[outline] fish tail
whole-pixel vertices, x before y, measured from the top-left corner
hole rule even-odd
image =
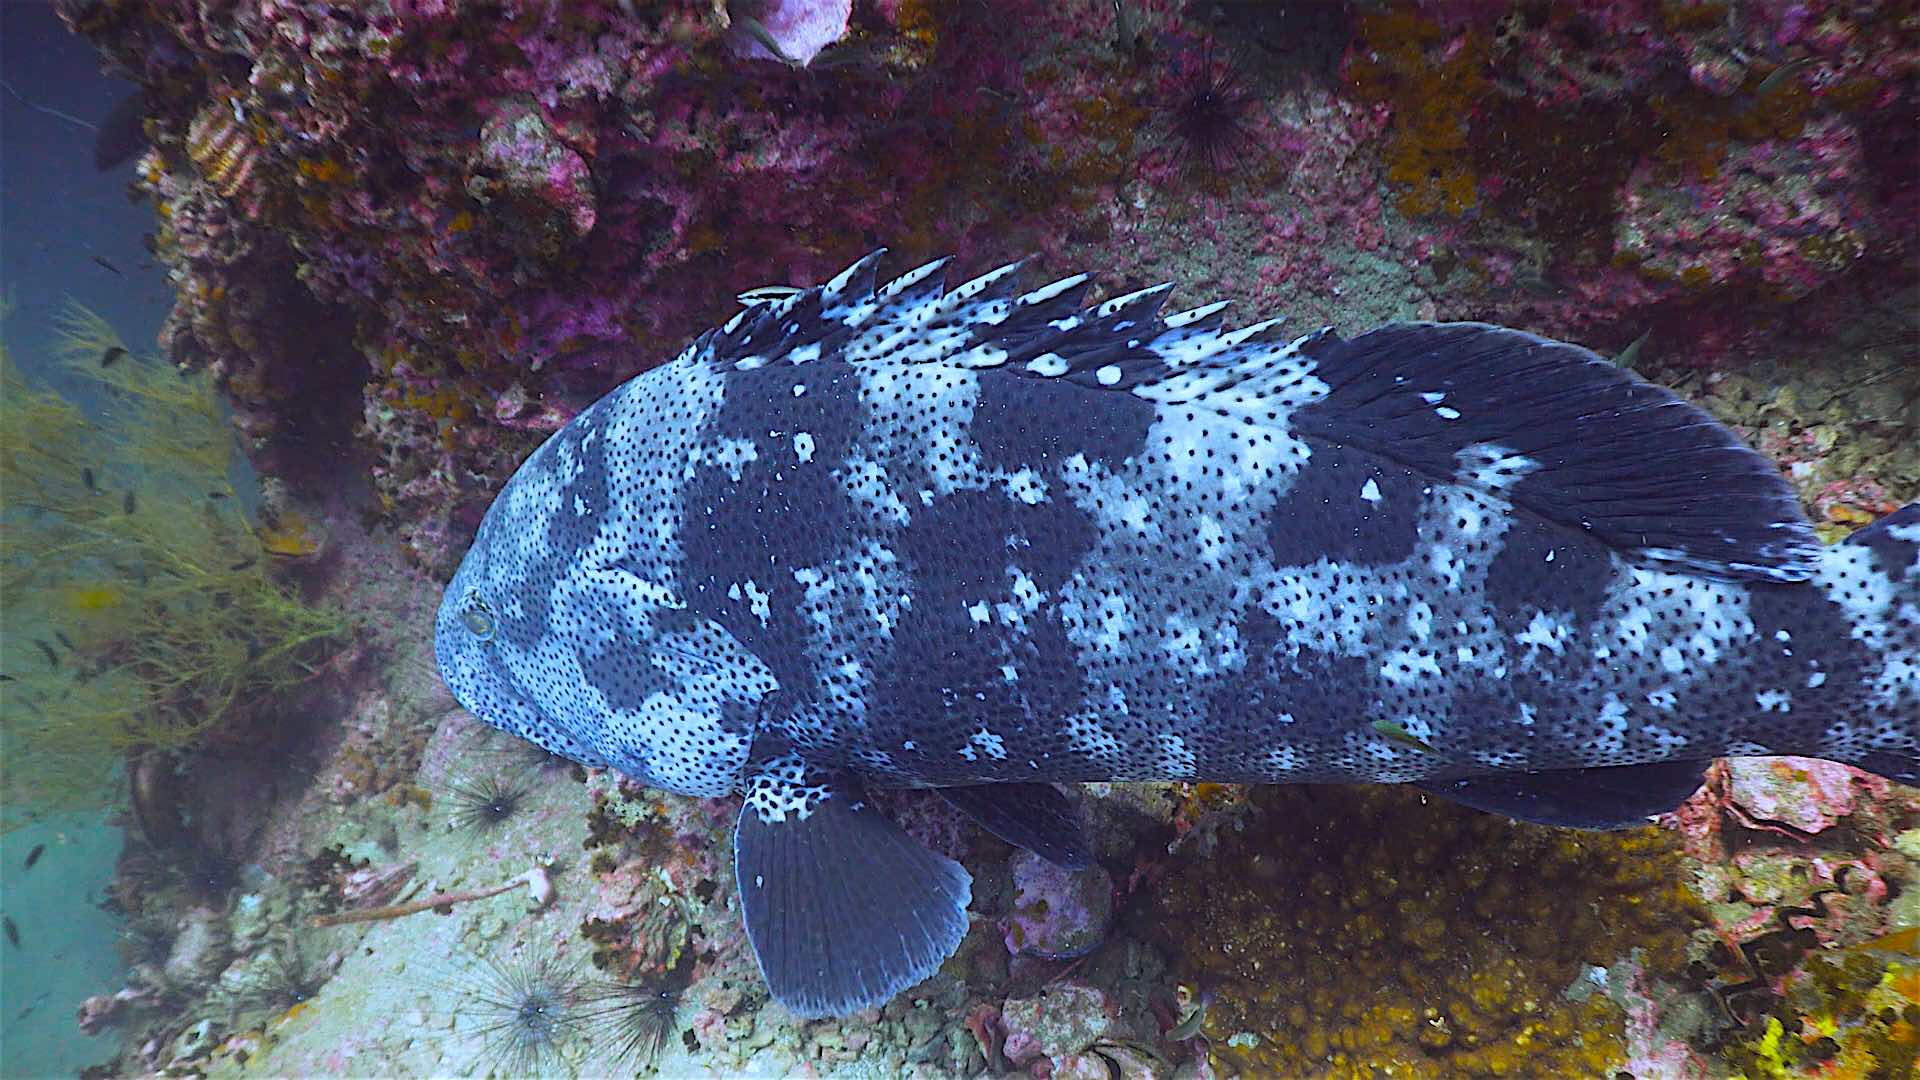
[[[1851,715],[1837,716],[1826,734],[1830,747],[1824,755],[1906,784],[1920,786],[1920,503],[1914,503],[1882,518],[1825,551],[1813,581],[1829,610],[1838,610],[1845,624],[1845,641],[1836,643],[1855,656]]]

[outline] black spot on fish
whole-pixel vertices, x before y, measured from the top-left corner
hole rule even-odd
[[[565,510],[554,515],[549,523],[548,542],[552,550],[570,550],[579,544],[574,538],[584,532],[590,535],[610,506],[607,488],[607,464],[605,452],[609,442],[599,424],[604,414],[583,415],[554,439],[556,458],[571,457],[578,467],[575,473],[557,495],[558,503]]]
[[[1611,554],[1604,546],[1555,523],[1530,514],[1515,513],[1507,519],[1507,531],[1487,571],[1485,590],[1489,605],[1502,619],[1501,629],[1508,634],[1521,632],[1536,611],[1572,611],[1577,625],[1588,625],[1605,599],[1610,577]]]
[[[100,365],[103,369],[109,367],[127,355],[128,350],[120,346],[113,346],[106,349],[102,355]]]
[[[697,517],[690,512],[686,530],[686,573],[691,582],[711,582],[709,589],[721,595],[739,576],[734,551],[763,550],[771,567],[814,566],[828,560],[845,538],[860,535],[866,525],[834,471],[850,452],[849,439],[863,428],[857,375],[847,369],[803,366],[767,367],[751,373],[739,394],[731,393],[703,436],[708,439],[750,439],[756,444],[756,460],[739,465],[737,483],[730,468],[717,463],[697,469],[685,487],[685,506],[707,508]],[[806,677],[807,663],[799,648],[808,636],[800,589],[789,572],[775,572],[755,578],[771,597],[771,615],[764,626],[744,602],[715,603],[716,613],[744,647],[761,657],[783,684],[797,684]],[[814,440],[809,461],[801,462],[793,439],[803,432]],[[792,387],[803,382],[807,391],[796,399]]]
[[[1410,557],[1418,537],[1418,519],[1430,486],[1412,471],[1374,454],[1314,441],[1310,466],[1295,475],[1285,496],[1277,500],[1267,519],[1268,541],[1276,566],[1309,565],[1323,558],[1333,562],[1372,566],[1399,563]]]
[[[608,644],[590,643],[580,650],[583,680],[589,685],[605,693],[609,701],[645,701],[655,693],[677,689],[679,683],[650,661],[646,654],[633,649],[629,642],[613,642]]]
[[[28,869],[32,868],[42,855],[47,847],[43,842],[35,845],[28,854],[23,865],[23,869]]]
[[[59,670],[59,658],[52,646],[43,640],[35,638],[34,641],[36,645],[44,654],[53,670]]]
[[[1311,746],[1330,732],[1343,731],[1351,726],[1358,702],[1374,683],[1377,664],[1364,657],[1350,657],[1289,643],[1285,628],[1270,614],[1258,609],[1250,611],[1237,628],[1248,659],[1242,670],[1222,673],[1205,691],[1205,712],[1219,728],[1201,747],[1201,769],[1209,766],[1208,752],[1218,746],[1227,758],[1238,748],[1260,741],[1272,741],[1276,732],[1285,743]]]
[[[1791,712],[1764,712],[1755,718],[1755,740],[1763,745],[1790,744],[1797,733],[1816,716],[1822,725],[1843,717],[1832,712],[1836,705],[1848,719],[1860,724],[1864,718],[1846,704],[1850,695],[1846,688],[1872,680],[1877,667],[1872,647],[1855,635],[1842,610],[1834,603],[1808,603],[1803,588],[1789,585],[1755,587],[1749,595],[1749,611],[1757,645],[1772,655],[1765,667],[1771,678],[1763,685],[1731,685],[1725,680],[1712,680],[1703,705],[1711,709],[1714,697],[1751,703],[1756,692],[1763,689],[1798,691]],[[1825,693],[1809,692],[1830,686]]]
[[[870,714],[881,724],[909,730],[929,754],[915,761],[915,774],[935,780],[968,776],[975,766],[962,754],[984,719],[991,717],[1000,752],[1013,760],[1061,760],[1068,741],[1059,726],[1025,724],[1019,716],[1067,716],[1087,694],[1083,673],[1072,667],[1046,663],[1046,657],[1071,654],[1067,631],[1054,611],[1037,611],[1013,624],[997,613],[997,605],[1016,600],[1014,570],[1044,593],[1059,588],[1097,540],[1097,529],[1087,513],[1064,497],[1032,506],[996,492],[961,491],[917,509],[895,545],[903,567],[912,577],[912,601],[894,631],[893,667],[903,675],[869,691]],[[1015,682],[1001,676],[1003,663],[1021,673]],[[970,687],[974,692],[956,696],[952,687]]]
[[[1092,390],[1073,383],[990,372],[981,376],[971,430],[986,467],[1011,471],[1034,467],[1050,477],[1057,476],[1059,463],[1076,453],[1113,468],[1143,448],[1156,411],[1152,403],[1132,394]]]

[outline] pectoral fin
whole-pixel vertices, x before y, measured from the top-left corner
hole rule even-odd
[[[1505,774],[1420,783],[1415,785],[1433,794],[1482,810],[1540,824],[1591,829],[1613,829],[1641,825],[1650,817],[1675,809],[1700,787],[1707,762],[1675,761],[1641,765],[1602,767]]]
[[[969,926],[970,875],[959,865],[914,841],[874,807],[854,776],[815,768],[791,754],[761,764],[750,779],[735,834],[735,869],[748,936],[774,1000],[799,1017],[845,1015],[881,1003],[933,974],[957,949]]]
[[[1010,783],[938,789],[940,795],[991,833],[1010,844],[1025,848],[1064,869],[1083,869],[1093,863],[1092,849],[1073,801],[1049,783]]]

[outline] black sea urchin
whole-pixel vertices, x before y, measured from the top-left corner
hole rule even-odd
[[[464,751],[498,763],[499,769],[518,775],[533,774],[554,777],[572,770],[574,763],[563,756],[550,752],[532,742],[482,723],[464,744]]]
[[[586,1019],[596,1037],[613,1043],[619,1058],[639,1068],[651,1067],[676,1022],[682,989],[681,984],[670,978],[591,983],[584,991],[587,1004]]]
[[[524,1076],[544,1075],[569,1041],[579,1034],[586,1019],[580,984],[566,976],[554,959],[544,958],[527,961],[499,962],[487,959],[477,972],[468,1001],[472,1007],[488,1059],[497,1075]]]
[[[287,1015],[313,997],[332,974],[329,969],[309,964],[297,943],[289,942],[272,951],[255,970],[253,978],[242,986],[234,1002],[240,1012],[259,1014],[266,1020]]]
[[[1238,165],[1258,143],[1252,116],[1258,100],[1238,67],[1230,61],[1216,61],[1211,42],[1203,53],[1195,56],[1191,52],[1174,60],[1175,82],[1167,103],[1159,152],[1173,154],[1186,172],[1223,175]]]
[[[488,774],[476,780],[451,782],[446,785],[453,802],[448,819],[457,830],[477,835],[492,833],[521,811],[531,793],[531,786],[522,781]]]
[[[242,857],[233,847],[222,841],[216,840],[196,844],[187,850],[175,865],[182,883],[193,897],[202,902],[224,902],[227,897],[241,882],[243,863]]]

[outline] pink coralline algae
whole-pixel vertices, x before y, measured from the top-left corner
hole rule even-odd
[[[481,129],[479,148],[471,163],[466,193],[488,211],[512,215],[520,220],[522,230],[514,235],[529,257],[551,259],[591,232],[597,219],[592,179],[584,158],[561,140],[535,101],[527,99],[503,101]]]
[[[1651,163],[1637,168],[1621,191],[1621,214],[1615,228],[1615,252],[1647,272],[1702,288],[1748,280],[1764,283],[1783,298],[1801,298],[1844,273],[1867,252],[1866,234],[1871,229],[1866,185],[1872,181],[1863,166],[1857,130],[1833,117],[1814,122],[1797,138],[1730,149],[1711,180],[1682,182],[1665,179]]]
[[[1920,793],[1838,764],[1801,758],[1746,758],[1718,762],[1709,768],[1705,786],[1674,815],[1690,856],[1701,864],[1696,889],[1711,911],[1717,933],[1728,949],[1720,961],[1731,983],[1749,979],[1755,950],[1776,952],[1773,967],[1792,966],[1814,949],[1848,945],[1887,931],[1913,916],[1897,916],[1894,903],[1920,885],[1920,864],[1913,859],[1914,838],[1920,835]]]
[[[1063,869],[1024,849],[1016,851],[1009,861],[1016,893],[1011,914],[1005,920],[1005,942],[1010,953],[1054,959],[1079,957],[1091,951],[1105,938],[1113,911],[1113,884],[1107,872],[1097,865],[1079,871]]]
[[[1056,1064],[1062,1059],[1080,1053],[1108,1036],[1116,1026],[1116,1008],[1099,989],[1082,984],[1065,982],[1047,986],[1034,996],[1010,999],[1001,1007],[1000,1018],[1006,1032],[1002,1052],[1014,1066],[1025,1069],[1044,1059]]]
[[[806,66],[823,50],[838,41],[846,34],[852,10],[851,0],[764,0],[759,4],[735,5],[744,9],[744,17],[754,19],[780,51],[776,57],[764,42],[741,27],[737,27],[731,45],[735,55],[751,59],[781,60]]]
[[[1885,799],[1891,786],[1888,781],[1836,763],[1815,759],[1781,757],[1731,759],[1727,764],[1729,810],[1751,829],[1787,829],[1807,837],[1830,829],[1854,812],[1858,799]]]

